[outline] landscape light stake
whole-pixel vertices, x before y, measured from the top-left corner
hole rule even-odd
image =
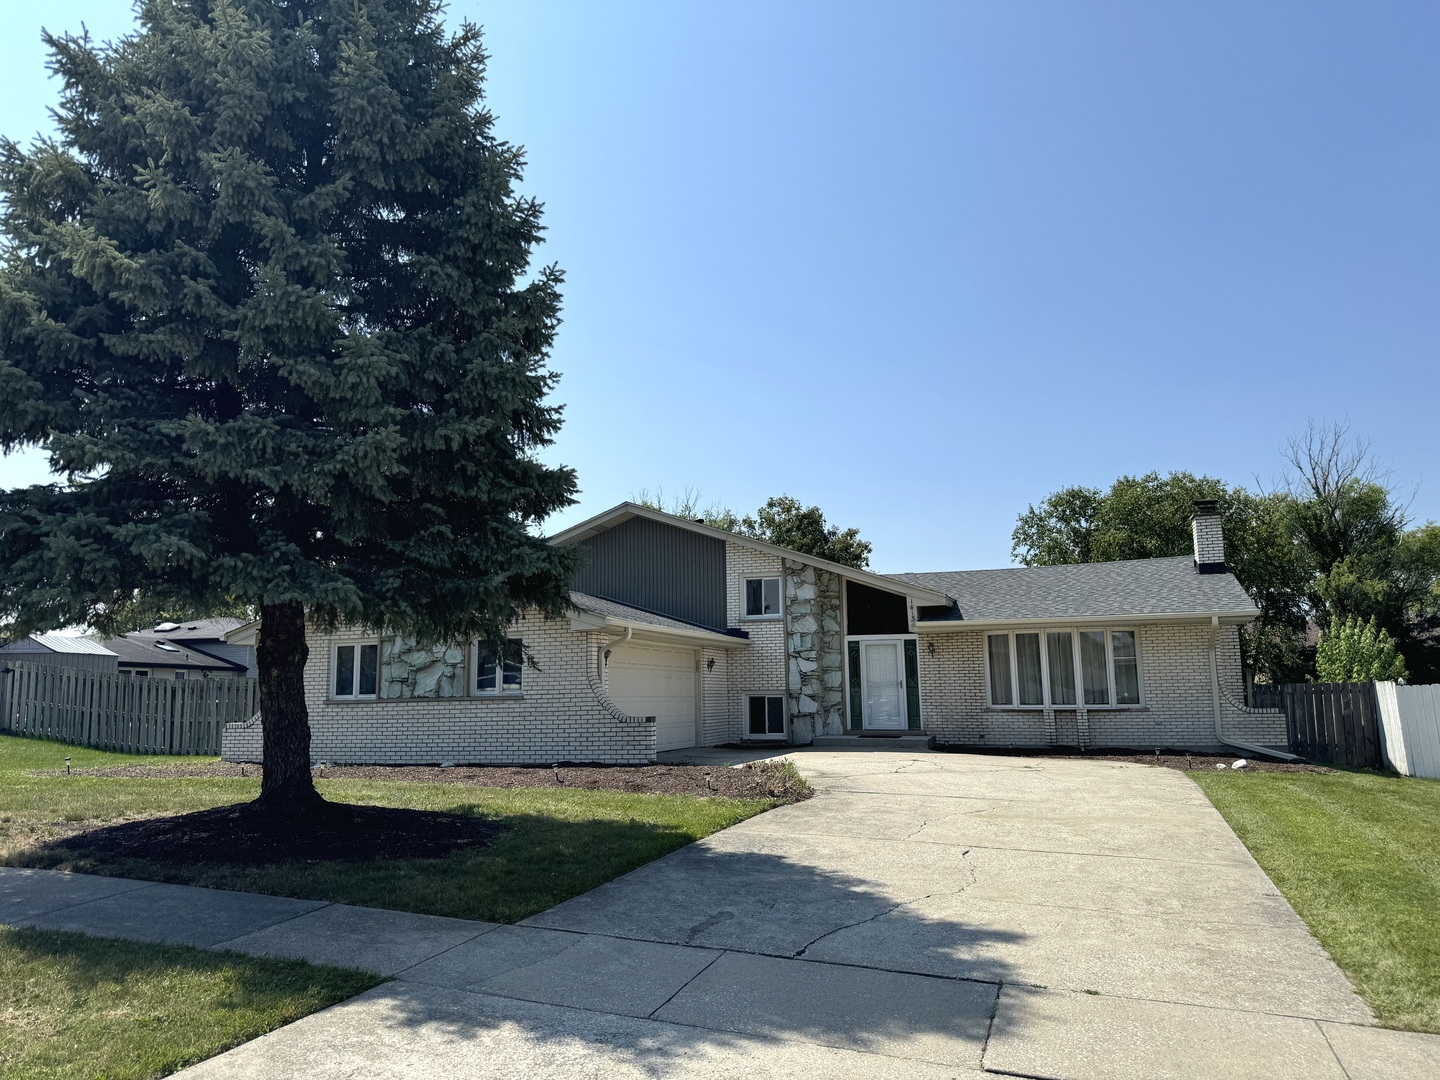
[[[72,760],[70,756],[66,756],[64,760],[65,760],[66,773],[67,776],[71,774],[71,760]]]

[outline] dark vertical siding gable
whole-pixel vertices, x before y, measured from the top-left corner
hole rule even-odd
[[[644,518],[634,518],[580,542],[588,560],[574,581],[575,590],[719,630],[726,628],[725,545],[722,540]]]

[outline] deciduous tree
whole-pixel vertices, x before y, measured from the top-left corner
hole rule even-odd
[[[1407,675],[1405,660],[1397,651],[1395,642],[1373,616],[1367,623],[1351,615],[1342,621],[1337,617],[1332,622],[1328,632],[1322,632],[1317,646],[1316,663],[1318,680],[1322,682],[1342,682],[1404,679]]]

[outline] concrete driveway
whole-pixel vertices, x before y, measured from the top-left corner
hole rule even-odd
[[[192,1077],[604,1076],[891,1077],[921,1080],[991,1071],[1038,1078],[1289,1077],[1346,1079],[1437,1075],[1440,1038],[1381,1031],[1348,983],[1197,788],[1179,772],[1124,764],[880,751],[810,751],[794,757],[820,794],[719,833],[516,926],[493,928],[397,973],[397,980],[193,1068]],[[306,954],[293,940],[277,952]]]

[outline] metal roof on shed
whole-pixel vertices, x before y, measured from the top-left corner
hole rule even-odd
[[[36,643],[53,653],[99,655],[111,656],[116,655],[92,639],[76,636],[51,633],[29,635],[28,641]],[[24,642],[17,642],[7,647],[12,651],[23,651]]]

